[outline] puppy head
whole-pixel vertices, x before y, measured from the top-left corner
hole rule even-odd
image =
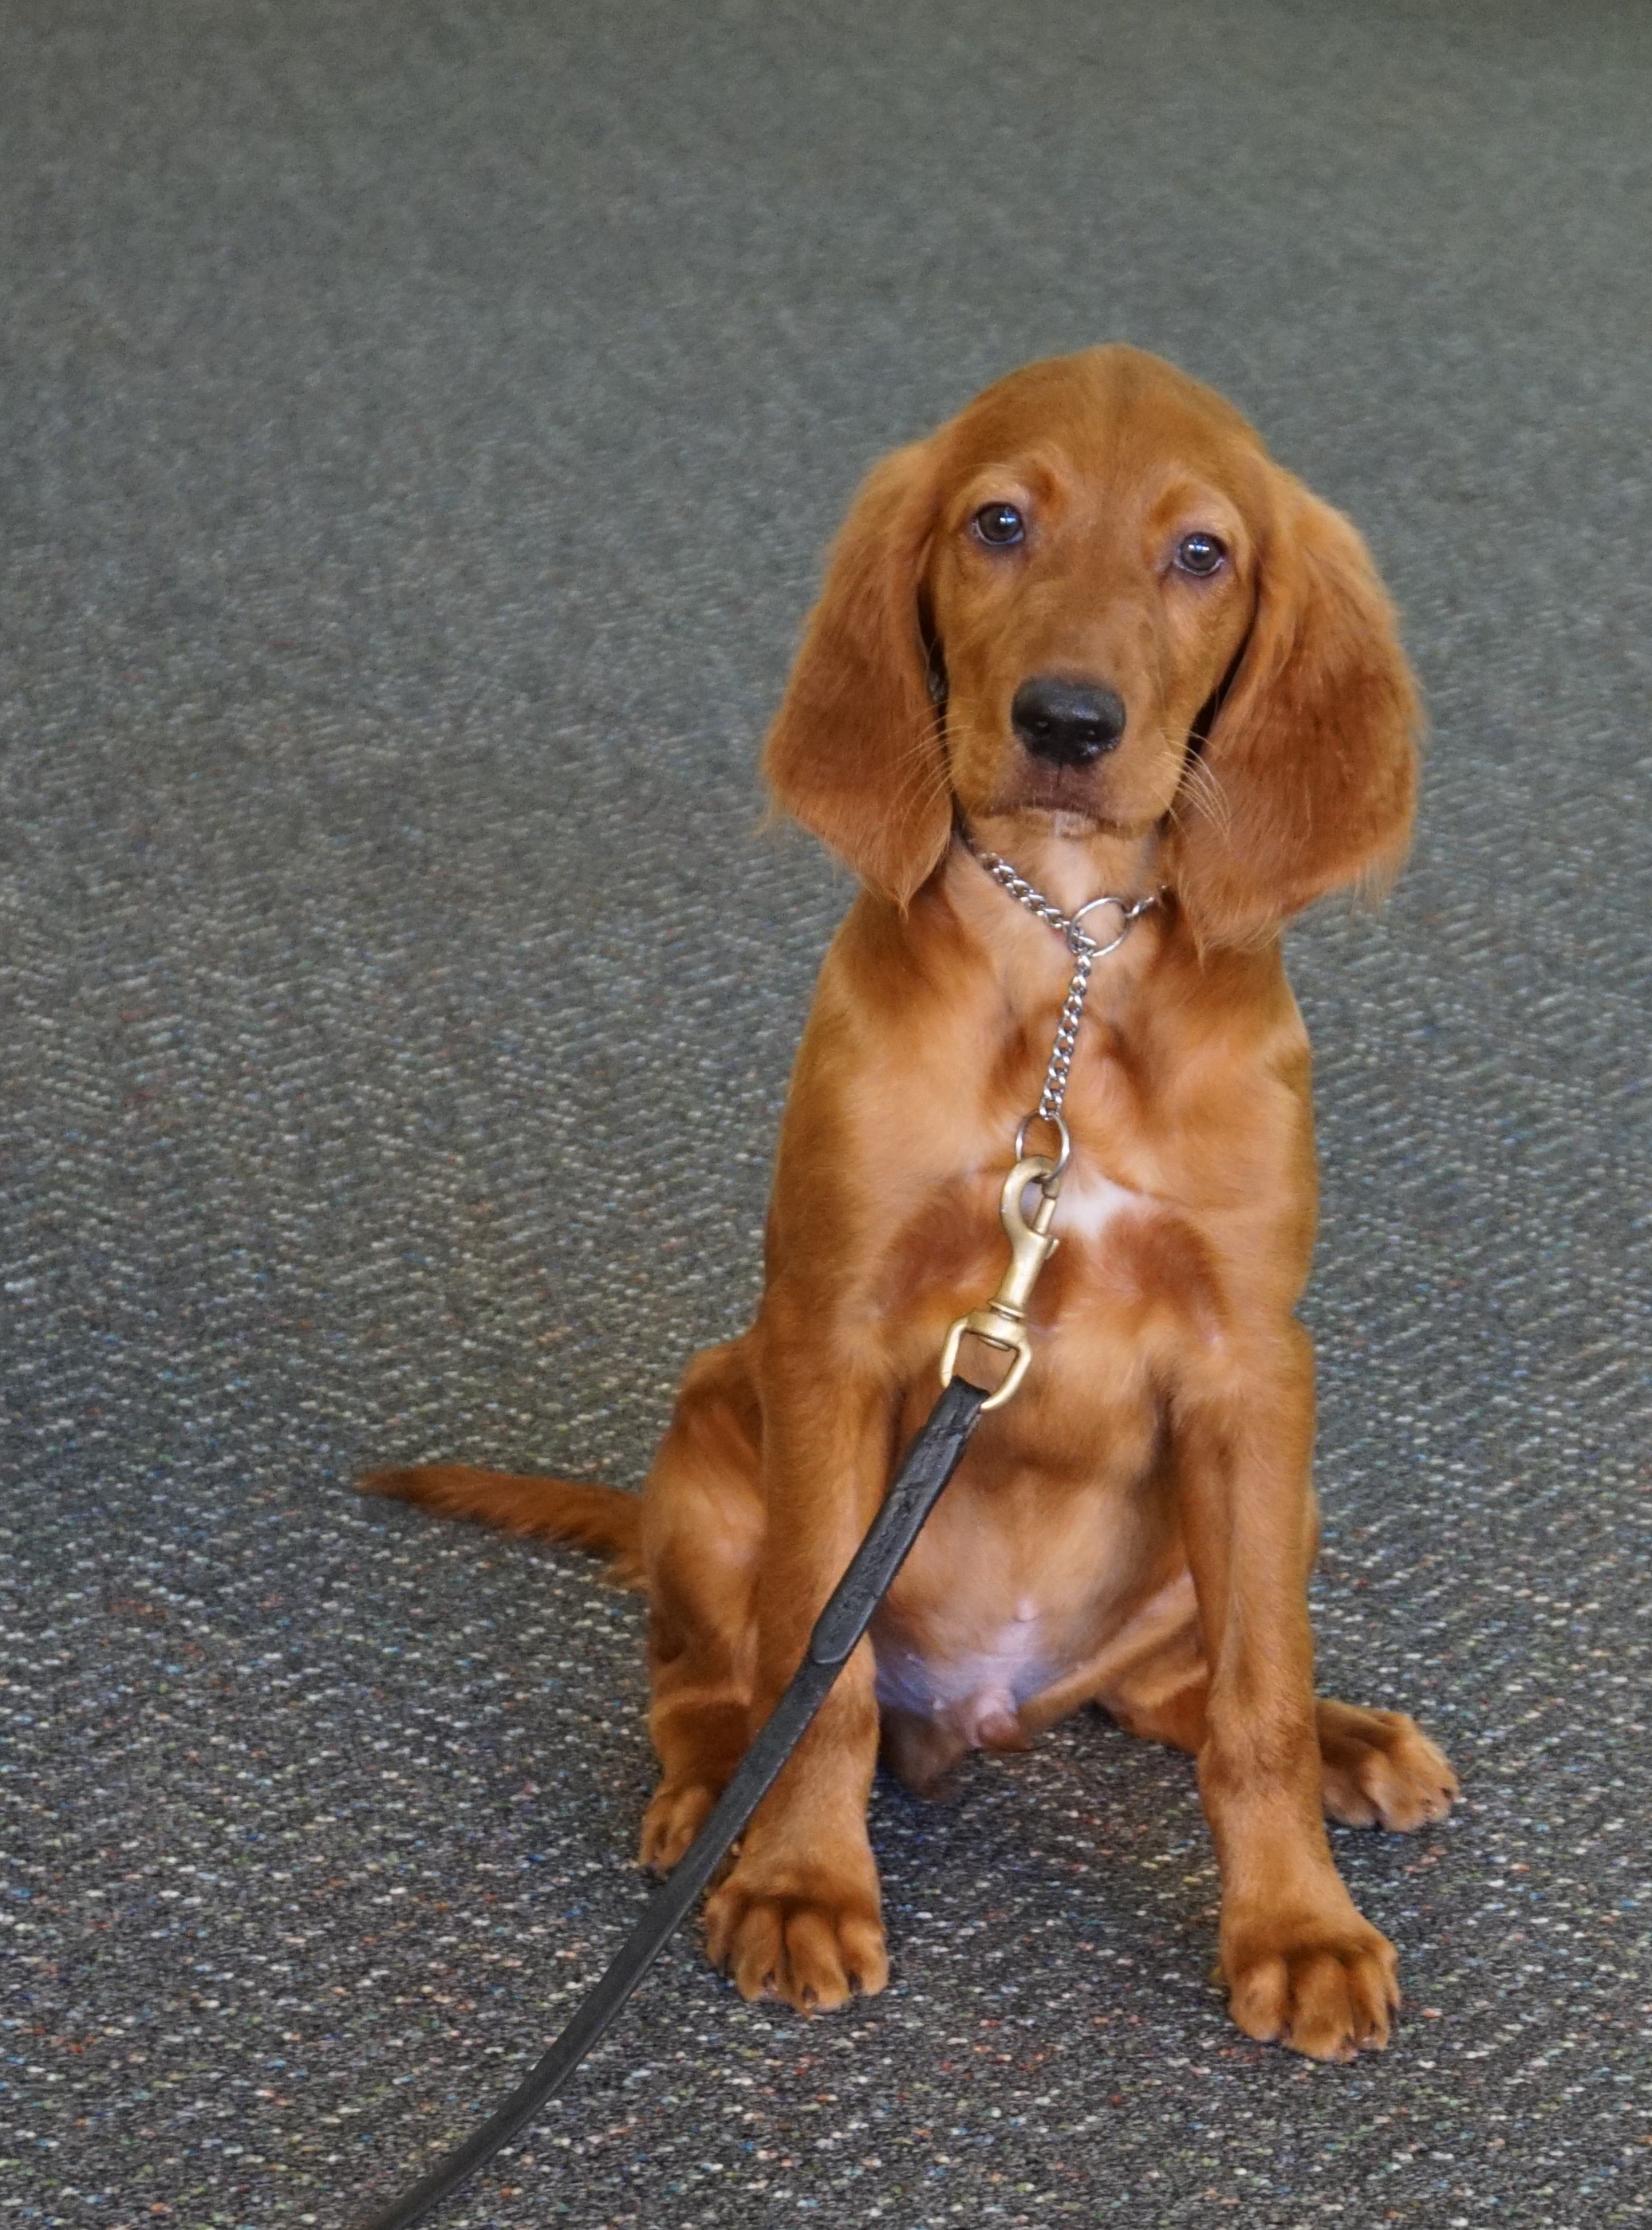
[[[1021,815],[1126,835],[1163,831],[1162,866],[1203,938],[1254,940],[1325,891],[1391,873],[1403,855],[1415,796],[1416,702],[1386,598],[1354,530],[1272,462],[1240,416],[1208,390],[1139,351],[1110,347],[1031,366],[996,384],[937,434],[876,467],[850,509],[765,751],[765,773],[777,802],[818,835],[873,888],[905,905],[945,854],[953,816]]]

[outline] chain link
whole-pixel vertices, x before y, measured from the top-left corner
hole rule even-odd
[[[1048,1121],[1062,1115],[1065,1094],[1094,960],[1094,954],[1081,951],[1076,957],[1074,974],[1065,997],[1036,1113]]]
[[[1010,864],[1000,856],[978,846],[966,833],[963,839],[965,848],[986,872],[1025,907],[1065,937],[1073,930],[1074,921],[1016,873]]]

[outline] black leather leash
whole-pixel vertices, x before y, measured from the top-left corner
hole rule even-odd
[[[468,2180],[533,2119],[604,2034],[740,1834],[820,1707],[898,1573],[927,1517],[955,1471],[989,1397],[986,1390],[954,1376],[913,1442],[865,1537],[814,1627],[804,1659],[693,1842],[645,1909],[620,1951],[539,2061],[483,2125],[388,2207],[364,2220],[361,2230],[410,2230]]]

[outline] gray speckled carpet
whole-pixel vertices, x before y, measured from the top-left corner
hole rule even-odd
[[[1648,1894],[1645,1075],[1652,16],[1601,0],[1436,7],[1423,0],[837,0],[831,6],[467,0],[9,0],[0,70],[0,718],[3,722],[8,1895],[2,2220],[20,2225],[343,2225],[462,2130],[553,2031],[639,1904],[629,1854],[648,1782],[639,1611],[579,1560],[352,1497],[360,1464],[447,1453],[638,1480],[684,1357],[748,1312],[774,1119],[818,955],[847,892],[806,844],[758,834],[751,764],[830,528],[863,466],[1018,360],[1113,336],[1159,349],[1234,396],[1291,463],[1365,525],[1404,609],[1436,728],[1416,860],[1380,923],[1327,915],[1294,935],[1294,971],[1318,1044],[1326,1214],[1310,1311],[1323,1354],[1322,1677],[1339,1693],[1415,1707],[1463,1770],[1462,1813],[1416,1840],[1337,1833],[1358,1898],[1403,1947],[1410,2008],[1386,2059],[1323,2069],[1242,2040],[1209,1988],[1216,1879],[1187,1763],[1082,1718],[1021,1760],[976,1763],[950,1809],[875,1797],[896,1973],[888,1995],[830,2022],[744,2007],[683,1942],[566,2101],[444,2220],[473,2226],[997,2225],[1622,2225],[1652,2213]]]

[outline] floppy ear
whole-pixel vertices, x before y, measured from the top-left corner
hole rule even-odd
[[[1349,523],[1289,475],[1277,471],[1273,517],[1262,545],[1256,609],[1237,671],[1211,724],[1202,753],[1204,773],[1191,770],[1180,794],[1167,865],[1197,935],[1214,942],[1255,943],[1320,895],[1354,883],[1380,889],[1397,871],[1407,848],[1416,790],[1419,705],[1390,602],[1361,539]]]
[[[823,594],[811,616],[784,699],[765,746],[764,771],[774,802],[816,835],[873,889],[905,906],[939,861],[950,837],[952,813],[937,713],[930,699],[918,599],[935,507],[934,471],[926,444],[899,450],[876,466],[863,483],[830,552]]]

